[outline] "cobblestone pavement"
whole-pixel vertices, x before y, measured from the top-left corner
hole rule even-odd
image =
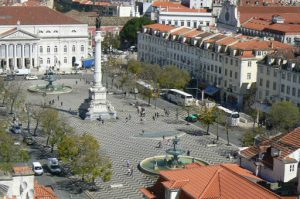
[[[171,113],[169,117],[163,117],[163,110],[146,107],[146,114],[145,121],[141,122],[135,107],[131,103],[137,102],[131,97],[125,98],[121,95],[108,95],[108,98],[116,110],[120,119],[115,121],[107,121],[103,124],[98,121],[84,121],[79,119],[77,115],[72,115],[69,111],[76,111],[83,100],[88,95],[87,88],[90,87],[79,80],[77,85],[74,80],[64,80],[65,84],[74,86],[74,91],[68,94],[60,95],[60,100],[55,96],[49,96],[43,97],[36,95],[31,95],[29,98],[32,102],[39,103],[55,99],[55,105],[63,114],[68,120],[70,125],[75,127],[77,133],[89,133],[96,137],[100,142],[102,152],[110,156],[113,166],[113,176],[111,181],[103,183],[99,179],[96,184],[100,187],[99,191],[90,193],[94,198],[98,198],[109,199],[107,198],[119,199],[130,198],[130,199],[143,198],[138,188],[152,186],[156,179],[155,177],[146,175],[140,172],[137,168],[138,163],[142,160],[148,157],[158,155],[164,155],[166,149],[170,147],[163,143],[163,148],[156,148],[158,141],[163,138],[145,138],[137,136],[143,131],[148,132],[181,131],[179,147],[185,150],[190,150],[192,156],[202,159],[210,164],[228,162],[226,155],[229,151],[237,149],[232,146],[226,146],[225,142],[219,141],[218,147],[206,147],[210,143],[215,139],[213,136],[201,134],[204,130],[192,125],[187,125],[182,121],[176,121],[176,117],[175,113]],[[126,176],[126,160],[129,160],[131,164],[135,166],[133,176]],[[152,117],[155,112],[159,112],[161,116],[157,120],[153,121]],[[124,187],[114,188],[109,186],[113,184],[122,184]],[[125,119],[130,113],[131,119],[127,123]]]

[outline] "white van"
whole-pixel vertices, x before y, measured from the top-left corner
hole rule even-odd
[[[41,162],[33,162],[32,165],[33,173],[34,171],[35,175],[42,175],[44,172],[41,164],[39,163]]]

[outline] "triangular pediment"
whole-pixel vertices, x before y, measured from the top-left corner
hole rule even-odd
[[[10,39],[16,40],[14,39],[21,40],[30,40],[35,39],[33,40],[40,39],[37,36],[26,31],[20,29],[14,28],[12,29],[11,29],[7,31],[0,34],[0,39],[3,40],[12,40]]]

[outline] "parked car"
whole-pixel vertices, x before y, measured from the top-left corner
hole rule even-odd
[[[28,75],[24,78],[27,80],[38,80],[38,77],[34,75]]]
[[[10,130],[12,131],[10,132],[17,134],[21,134],[22,132],[22,128],[18,125],[12,125]]]
[[[188,116],[184,119],[188,122],[197,122],[199,118],[199,115],[195,114],[192,114]]]
[[[28,136],[24,137],[24,142],[28,145],[32,145],[36,142],[35,141],[31,136]]]
[[[43,175],[44,171],[40,162],[33,162],[32,165],[33,173],[34,171],[35,175]]]
[[[61,172],[61,168],[60,166],[57,158],[48,158],[48,162],[47,165],[50,173],[55,174],[60,174]]]

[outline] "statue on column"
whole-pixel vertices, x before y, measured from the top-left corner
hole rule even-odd
[[[101,23],[102,19],[99,14],[96,18],[96,30],[100,30],[101,25],[102,21]]]

